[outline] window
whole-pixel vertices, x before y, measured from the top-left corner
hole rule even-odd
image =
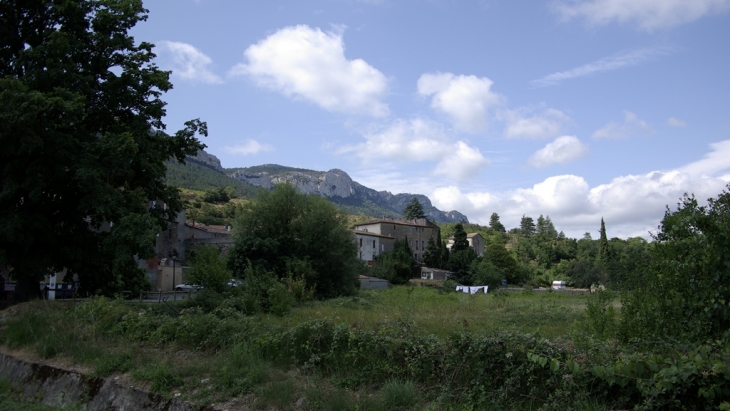
[[[381,244],[381,251],[384,252],[385,250],[385,244]]]
[[[359,246],[362,247],[362,238],[360,238],[359,241]]]
[[[417,260],[418,260],[418,256],[415,252],[414,254],[414,259]]]
[[[413,231],[413,227],[409,227],[409,232],[412,232]]]
[[[376,248],[376,242],[377,241],[373,240],[373,248]]]
[[[424,244],[426,243],[422,240],[421,243],[421,249],[424,250],[425,248]]]
[[[418,250],[418,240],[416,240],[416,250]]]

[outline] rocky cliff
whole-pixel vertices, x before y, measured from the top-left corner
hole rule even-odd
[[[370,210],[382,209],[392,215],[402,215],[405,208],[412,198],[416,197],[422,205],[425,213],[431,219],[439,223],[468,221],[467,217],[457,211],[444,212],[434,207],[426,195],[404,193],[398,194],[393,194],[387,191],[377,191],[353,181],[347,173],[339,169],[333,169],[326,172],[290,168],[272,164],[265,165],[234,170],[229,176],[239,181],[258,187],[270,188],[275,184],[287,182],[295,186],[303,193],[319,195],[328,199],[336,204],[352,207],[366,206]]]
[[[210,154],[203,150],[199,150],[195,157],[189,156],[187,158],[188,160],[206,166],[222,173],[224,172],[219,159],[214,155]]]

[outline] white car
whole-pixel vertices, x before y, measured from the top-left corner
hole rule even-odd
[[[180,284],[175,287],[176,292],[177,291],[197,291],[203,289],[203,286],[194,284],[193,285],[185,284]]]
[[[230,287],[237,287],[241,285],[242,285],[242,281],[237,279],[230,279],[227,284]]]

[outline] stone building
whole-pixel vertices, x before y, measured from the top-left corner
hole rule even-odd
[[[387,237],[396,240],[403,240],[407,239],[409,245],[413,251],[415,260],[419,262],[422,261],[429,238],[436,240],[439,228],[437,225],[425,219],[409,220],[382,218],[355,225],[355,234],[361,236],[365,233],[377,234],[382,245]],[[386,244],[385,251],[389,251]]]

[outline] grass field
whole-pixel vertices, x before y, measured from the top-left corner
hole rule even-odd
[[[385,320],[401,320],[413,323],[416,331],[422,334],[433,334],[442,338],[455,331],[467,331],[483,333],[498,331],[516,331],[528,333],[536,333],[549,338],[565,335],[575,320],[579,319],[586,305],[586,296],[557,293],[529,293],[511,292],[482,294],[444,293],[430,287],[394,287],[381,291],[362,291],[358,297],[341,298],[320,302],[311,302],[294,310],[289,317],[265,316],[267,322],[289,326],[316,319],[328,319],[353,326],[373,328]]]
[[[383,338],[387,345],[402,344],[399,338],[428,341],[445,341],[455,334],[487,336],[511,331],[538,335],[542,338],[526,337],[532,341],[545,341],[567,336],[573,323],[581,317],[588,297],[555,293],[499,293],[481,294],[445,293],[430,287],[399,286],[377,291],[363,291],[358,296],[305,303],[283,317],[266,314],[248,316],[217,310],[207,314],[188,308],[179,316],[164,305],[98,299],[85,302],[37,302],[14,308],[0,326],[0,344],[23,354],[62,366],[73,366],[102,377],[116,376],[132,384],[169,396],[180,394],[179,398],[202,404],[217,404],[231,410],[258,409],[330,409],[335,410],[458,409],[459,399],[443,399],[427,386],[398,376],[404,373],[394,368],[393,377],[357,383],[345,364],[321,373],[286,360],[288,354],[263,354],[259,346],[273,347],[287,339],[287,331],[328,324],[364,332],[365,338]],[[509,409],[536,409],[533,400],[522,398]],[[407,334],[388,334],[396,324],[408,324]],[[587,402],[581,408],[603,410],[602,406]]]

